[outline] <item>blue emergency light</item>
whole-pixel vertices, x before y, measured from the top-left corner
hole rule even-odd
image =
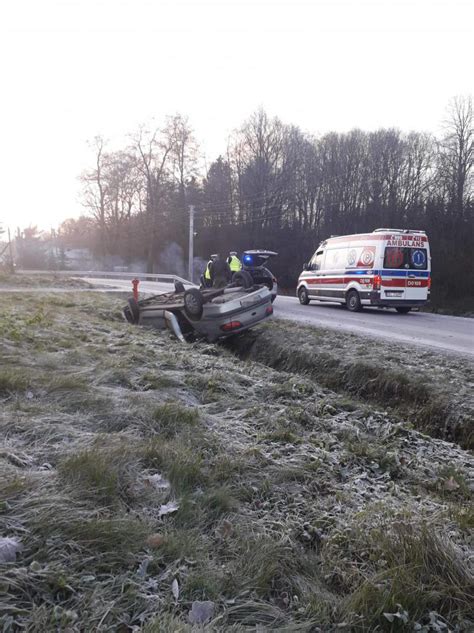
[[[251,264],[252,262],[252,256],[250,255],[245,255],[244,258],[244,262],[247,264]]]

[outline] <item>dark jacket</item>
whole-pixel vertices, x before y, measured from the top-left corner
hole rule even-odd
[[[231,281],[232,277],[232,273],[228,263],[224,260],[219,258],[213,262],[210,271],[212,283],[213,287],[222,287],[226,285]]]

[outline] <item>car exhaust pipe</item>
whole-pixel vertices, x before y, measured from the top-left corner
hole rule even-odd
[[[172,312],[165,310],[163,313],[165,319],[168,327],[171,329],[174,334],[181,342],[185,343],[185,340],[181,330],[180,326],[176,317]]]

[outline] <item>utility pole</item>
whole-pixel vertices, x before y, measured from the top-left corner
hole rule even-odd
[[[8,239],[9,243],[10,263],[10,267],[12,274],[15,270],[13,257],[12,244],[11,239],[10,228],[8,228]]]
[[[195,211],[194,205],[189,205],[189,237],[188,260],[188,277],[191,282],[193,282],[193,270],[194,248],[194,209]]]

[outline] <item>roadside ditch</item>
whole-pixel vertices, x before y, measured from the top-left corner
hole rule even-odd
[[[295,326],[290,323],[274,322],[244,335],[225,342],[225,346],[241,359],[255,361],[277,370],[310,377],[326,388],[349,395],[358,399],[383,406],[414,428],[433,437],[457,443],[463,448],[472,450],[474,446],[474,368],[469,361],[451,356],[446,356],[427,350],[395,344],[376,342],[348,333],[335,332],[323,329]]]

